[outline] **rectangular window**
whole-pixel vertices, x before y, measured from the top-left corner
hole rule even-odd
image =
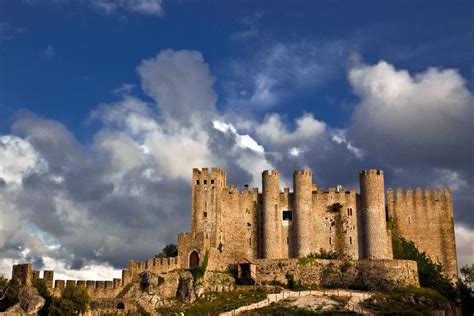
[[[331,245],[331,238],[329,238],[329,245]]]
[[[203,217],[207,218],[207,212],[203,212]]]
[[[350,244],[352,244],[352,237],[349,237]]]
[[[199,185],[199,180],[196,180],[196,184]]]
[[[211,184],[214,184],[214,179],[211,179]]]
[[[207,184],[207,180],[203,180],[203,183],[206,184]]]
[[[283,211],[283,220],[293,221],[292,220],[292,211],[290,211],[286,210],[288,211]]]

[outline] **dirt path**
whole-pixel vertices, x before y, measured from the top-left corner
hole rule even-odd
[[[287,304],[303,308],[308,308],[308,306],[315,306],[322,305],[327,310],[337,305],[347,310],[354,311],[361,314],[370,314],[362,308],[360,304],[363,301],[372,296],[372,293],[338,289],[333,290],[322,290],[300,291],[297,292],[285,290],[277,294],[269,294],[266,300],[238,308],[234,310],[219,314],[222,316],[226,316],[237,315],[244,311],[248,311],[264,307],[269,305],[272,303],[276,303],[289,298],[293,299]],[[336,299],[334,300],[330,297],[342,298],[344,302]]]

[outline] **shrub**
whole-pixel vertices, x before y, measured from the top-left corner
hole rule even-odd
[[[393,255],[394,259],[399,259],[412,260],[417,262],[419,276],[420,286],[430,288],[435,290],[445,297],[453,301],[459,298],[459,292],[451,282],[450,279],[443,274],[443,266],[439,263],[434,263],[429,256],[427,256],[425,252],[420,252],[414,243],[392,232],[392,239]]]
[[[44,280],[42,279],[38,279],[34,280],[32,285],[38,290],[39,295],[43,297],[45,299],[45,303],[41,310],[38,313],[38,315],[43,315],[45,316],[49,314],[49,310],[52,302],[52,297],[50,292]]]
[[[10,307],[18,303],[18,285],[16,282],[12,280],[8,281],[7,279],[2,276],[0,276],[0,311],[4,311]]]
[[[338,212],[341,208],[342,210],[343,205],[337,202],[338,203],[335,203],[329,206],[328,209],[331,212]]]
[[[311,253],[307,256],[308,258],[323,259],[337,259],[339,258],[339,254],[335,251],[331,250],[328,251],[322,248],[321,247],[318,253]]]
[[[50,315],[57,316],[73,315],[84,314],[87,310],[89,306],[90,300],[87,290],[83,287],[78,286],[74,285],[67,285],[60,299],[53,299],[50,309]]]

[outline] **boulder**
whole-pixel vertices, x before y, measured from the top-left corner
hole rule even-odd
[[[40,296],[36,288],[32,287],[22,287],[20,290],[18,295],[19,303],[9,308],[6,312],[12,313],[16,313],[24,315],[36,315],[39,310],[43,307],[45,303],[45,299]]]
[[[192,303],[196,300],[196,296],[194,290],[193,282],[193,278],[191,277],[180,277],[178,287],[176,295],[177,299],[187,304],[191,304]]]

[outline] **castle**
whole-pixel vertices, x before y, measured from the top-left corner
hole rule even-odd
[[[185,268],[195,266],[203,256],[206,249],[210,251],[209,264],[216,268],[235,262],[242,258],[255,259],[259,258],[270,259],[300,258],[323,249],[336,252],[342,257],[353,259],[392,259],[390,226],[402,237],[414,242],[420,250],[426,252],[434,262],[440,262],[449,276],[457,276],[457,267],[451,192],[447,187],[443,194],[438,187],[433,192],[427,187],[424,192],[418,187],[415,192],[409,188],[404,192],[399,187],[394,194],[392,188],[385,191],[383,170],[366,170],[359,173],[360,194],[353,188],[346,190],[341,186],[325,190],[312,183],[312,174],[310,170],[293,172],[293,193],[287,188],[280,189],[280,173],[275,170],[262,172],[262,193],[256,187],[251,190],[245,185],[242,191],[227,185],[226,173],[218,168],[193,169],[192,186],[192,232],[179,234],[178,239],[179,256]]]
[[[250,189],[245,185],[242,190],[227,185],[226,173],[218,168],[193,169],[192,180],[192,231],[178,234],[178,256],[169,258],[154,258],[143,261],[129,260],[128,269],[122,271],[122,277],[110,281],[74,280],[54,280],[54,271],[44,271],[42,278],[55,296],[59,296],[67,285],[72,284],[86,287],[93,300],[96,310],[110,310],[142,306],[148,307],[152,311],[164,298],[175,297],[183,272],[207,262],[205,288],[211,291],[233,288],[232,281],[225,272],[229,267],[252,264],[251,277],[260,284],[277,281],[284,282],[288,273],[294,274],[298,282],[319,286],[327,284],[324,279],[331,274],[331,265],[350,261],[352,268],[345,276],[346,281],[354,284],[377,285],[391,283],[401,286],[418,285],[417,265],[415,261],[393,259],[391,239],[392,230],[402,237],[412,241],[434,261],[443,264],[446,275],[454,279],[457,274],[457,267],[451,192],[448,187],[442,194],[439,188],[420,190],[385,189],[383,170],[366,170],[359,173],[360,192],[339,186],[325,190],[312,183],[312,172],[308,170],[293,172],[293,193],[287,188],[280,189],[280,173],[275,170],[262,172],[262,193],[256,188]],[[40,278],[40,272],[32,269],[32,264],[13,265],[12,277],[22,285],[30,286],[34,280]],[[144,274],[150,273],[162,280],[155,296],[159,297],[152,307],[150,297],[144,297],[140,290]],[[322,260],[310,265],[300,264],[298,259],[321,250],[336,252],[341,260]],[[216,280],[226,283],[216,285]]]

